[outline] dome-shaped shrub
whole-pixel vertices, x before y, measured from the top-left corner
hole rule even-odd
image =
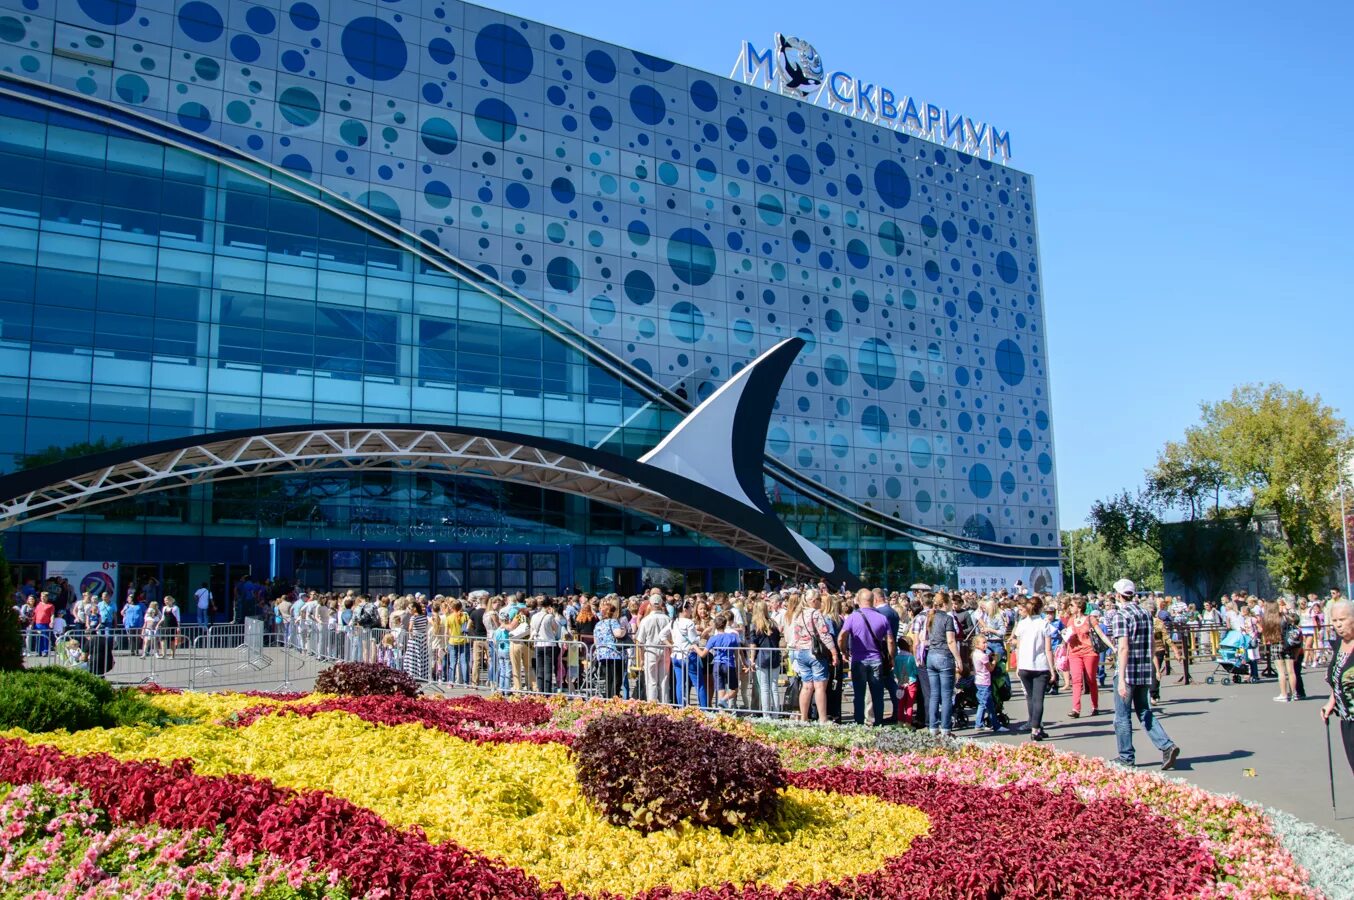
[[[776,753],[767,746],[693,722],[662,715],[621,714],[601,717],[588,724],[572,746],[581,792],[602,811],[608,821],[646,833],[672,827],[683,821],[728,831],[740,825],[771,819],[779,810],[786,778]]]
[[[414,697],[419,693],[419,684],[405,672],[374,663],[342,662],[330,666],[319,674],[315,683],[315,691],[319,693],[355,696],[378,695],[391,695]]]

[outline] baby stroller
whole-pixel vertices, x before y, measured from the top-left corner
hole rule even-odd
[[[978,706],[977,682],[972,674],[958,680],[955,685],[955,696],[952,713],[953,727],[957,729],[968,729],[971,723],[970,713],[976,714]],[[1002,707],[1003,702],[1010,699],[1010,682],[1004,666],[999,666],[993,673],[993,701],[996,723],[1003,728],[1010,728],[1010,719]]]
[[[966,729],[970,727],[969,710],[976,711],[978,704],[975,678],[971,674],[956,681],[955,686],[955,694],[952,710],[952,721],[954,729]]]
[[[1217,675],[1221,672],[1221,684],[1227,685],[1247,679],[1249,672],[1249,664],[1248,653],[1254,645],[1254,638],[1240,631],[1234,629],[1226,632],[1220,641],[1213,672],[1207,676],[1206,683],[1213,684]]]

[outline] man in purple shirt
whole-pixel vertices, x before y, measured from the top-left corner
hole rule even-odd
[[[849,656],[854,694],[854,720],[856,724],[865,724],[864,712],[865,692],[868,685],[874,725],[883,725],[883,669],[893,665],[894,639],[887,618],[874,609],[874,597],[870,590],[862,588],[855,597],[857,609],[846,618],[838,641],[840,650]]]

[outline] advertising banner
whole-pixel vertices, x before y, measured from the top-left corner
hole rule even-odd
[[[959,589],[990,593],[1004,589],[1013,593],[1017,590],[1015,582],[1020,581],[1024,593],[1057,593],[1062,590],[1061,571],[1058,567],[1038,566],[1014,566],[1010,567],[959,567],[958,572]]]
[[[116,595],[118,563],[110,561],[47,561],[46,566],[46,578],[63,577],[75,588],[78,595],[87,592],[101,593],[107,591]]]

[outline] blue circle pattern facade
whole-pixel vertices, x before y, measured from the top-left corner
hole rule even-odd
[[[1017,546],[1050,546],[1057,536],[1046,356],[1031,180],[1018,171],[646,55],[451,0],[301,2],[81,0],[60,3],[61,19],[119,39],[111,68],[52,55],[58,0],[30,0],[0,20],[0,69],[122,103],[218,139],[355,199],[511,286],[662,382],[701,398],[772,343],[797,333],[811,341],[783,393],[768,445],[772,453],[832,490],[912,523]]]

